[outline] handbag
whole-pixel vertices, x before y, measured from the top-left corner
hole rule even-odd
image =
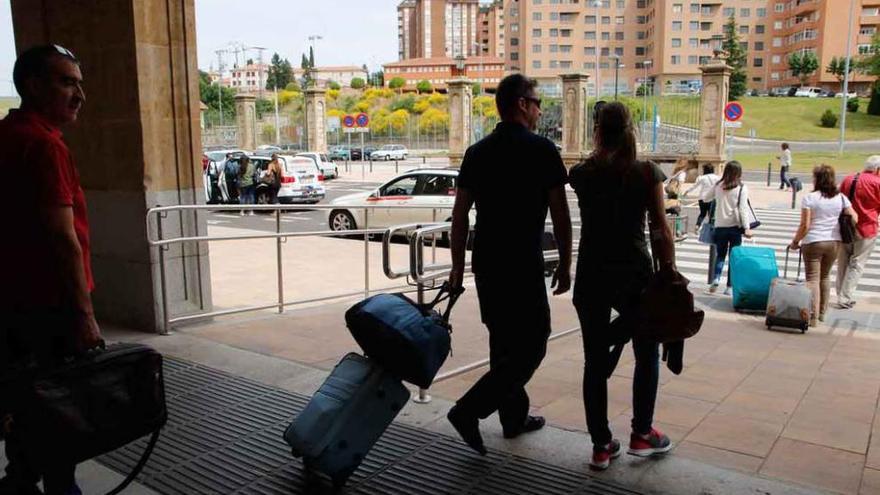
[[[705,222],[701,225],[698,238],[698,242],[705,244],[714,244],[714,239],[715,227],[714,223],[715,219],[715,201],[712,201],[708,217]]]
[[[846,208],[844,199],[841,195],[841,203],[842,209],[838,218],[838,222],[840,229],[841,242],[845,244],[852,244],[857,238],[856,229],[851,216],[846,213]]]
[[[453,306],[464,289],[453,291],[446,282],[431,303],[419,304],[401,294],[380,294],[361,301],[346,311],[345,321],[353,337],[368,356],[384,368],[401,379],[427,389],[451,351],[451,327],[448,321]],[[439,303],[448,299],[449,303],[442,314],[434,310]]]
[[[747,203],[748,211],[747,209],[748,221],[749,229],[752,230],[760,227],[761,223],[756,214],[751,204],[749,199],[747,199]],[[740,186],[737,202],[737,211],[742,211],[740,210],[742,191],[742,186]]]
[[[52,367],[22,366],[10,370],[0,378],[0,394],[8,401],[3,409],[11,415],[14,434],[21,439],[22,453],[29,465],[40,471],[52,466],[76,464],[116,449],[147,435],[151,437],[142,457],[127,478],[110,493],[119,493],[134,479],[146,463],[167,419],[161,354],[149,347],[141,344],[115,344],[85,354]]]

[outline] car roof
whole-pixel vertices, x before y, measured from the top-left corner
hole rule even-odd
[[[457,176],[459,172],[459,168],[449,167],[438,167],[434,168],[423,168],[411,169],[400,175],[426,174]]]

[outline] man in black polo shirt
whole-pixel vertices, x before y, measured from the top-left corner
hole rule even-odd
[[[463,279],[469,210],[476,203],[477,216],[472,260],[482,320],[490,332],[490,370],[449,410],[448,419],[469,446],[485,456],[486,451],[478,427],[479,421],[498,411],[505,438],[540,429],[545,418],[529,415],[529,399],[524,387],[543,359],[550,330],[550,313],[545,284],[542,239],[549,206],[561,261],[553,277],[554,295],[564,294],[570,287],[571,247],[571,224],[564,186],[567,180],[567,173],[556,147],[551,141],[533,133],[540,115],[540,100],[535,93],[536,81],[515,74],[502,79],[496,94],[496,105],[502,120],[491,134],[468,149],[461,165],[452,222],[452,270],[449,283],[460,288]]]

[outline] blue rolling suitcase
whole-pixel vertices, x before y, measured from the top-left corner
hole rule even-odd
[[[730,255],[730,274],[732,283],[733,307],[737,310],[749,310],[762,311],[766,310],[772,280],[777,278],[779,273],[774,249],[769,247],[751,246],[740,245],[733,248]]]
[[[330,476],[335,486],[342,486],[351,474],[355,471],[369,451],[408,401],[410,393],[400,380],[359,354],[349,353],[336,366],[305,408],[294,420],[284,433],[284,439],[291,446],[294,457],[303,457],[306,468]]]

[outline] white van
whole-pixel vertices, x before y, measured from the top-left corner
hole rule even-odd
[[[795,96],[798,97],[803,97],[816,98],[820,96],[822,89],[817,87],[801,87],[796,91]]]

